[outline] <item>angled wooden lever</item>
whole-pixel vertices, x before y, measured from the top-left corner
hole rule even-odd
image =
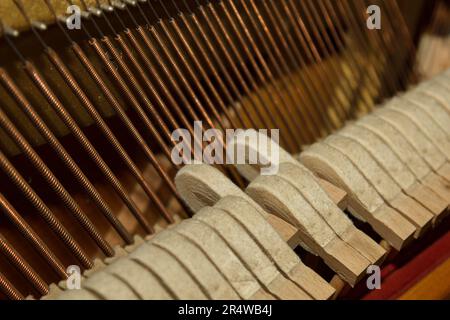
[[[182,168],[178,173],[175,179],[176,187],[188,206],[195,212],[206,206],[213,206],[222,198],[228,196],[235,196],[243,198],[253,205],[258,212],[268,221],[269,221],[279,234],[283,235],[283,239],[293,248],[297,247],[299,243],[298,236],[298,230],[288,223],[274,215],[266,212],[244,192],[234,184],[224,175],[218,170],[206,164],[200,164],[196,165],[189,165]]]
[[[143,265],[128,258],[122,258],[108,266],[104,270],[104,272],[111,274],[125,282],[135,293],[139,299],[148,300],[171,300],[176,298],[158,279],[152,272]]]
[[[177,299],[186,300],[204,300],[208,298],[206,294],[195,280],[177,260],[173,255],[162,249],[149,244],[145,243],[128,256],[129,258],[142,266],[158,277],[163,286]]]
[[[204,253],[195,245],[171,229],[167,229],[154,237],[151,241],[152,245],[156,246],[168,252],[182,264],[192,278],[196,281],[208,298],[218,300],[232,300],[239,299],[239,296],[222,274],[210,261]]]
[[[439,151],[434,152],[426,151],[435,148],[426,138],[421,135],[419,130],[415,130],[414,123],[402,114],[397,112],[395,113],[393,109],[382,109],[373,116],[366,116],[358,121],[358,125],[362,126],[372,131],[385,141],[401,160],[412,172],[418,180],[431,189],[448,203],[448,194],[445,185],[446,181],[436,173],[445,163],[445,159]]]
[[[278,269],[285,277],[295,283],[315,299],[321,300],[330,298],[334,291],[327,283],[312,270],[304,265],[299,258],[286,244],[280,236],[274,229],[253,207],[249,202],[240,197],[228,196],[218,201],[214,208],[220,208],[241,224],[241,225]]]
[[[404,193],[412,197],[433,213],[435,219],[446,210],[447,205],[443,199],[430,189],[419,181],[412,172],[400,159],[390,147],[375,133],[362,126],[356,125],[350,125],[341,130],[339,134],[354,140],[364,147],[384,170],[400,187]]]
[[[203,222],[213,229],[216,230],[249,269],[267,291],[279,299],[312,299],[312,297],[302,289],[286,278],[279,272],[265,253],[261,249],[254,240],[238,222],[222,210],[214,207],[205,207],[196,214],[193,219]]]
[[[231,248],[227,244],[222,237],[209,226],[201,222],[194,219],[188,219],[176,226],[173,231],[185,237],[187,241],[191,241],[197,245],[203,251],[222,273],[227,280],[240,296],[243,300],[248,300],[256,295],[268,297],[274,299],[274,297],[267,293],[261,286],[256,279]]]
[[[180,188],[182,197],[186,199],[186,204],[199,207],[212,206],[218,206],[226,199],[231,197],[236,200],[236,203],[243,203],[247,207],[252,206],[253,210],[242,214],[242,217],[235,217],[242,220],[246,215],[257,213],[260,217],[258,222],[266,228],[270,227],[272,231],[268,235],[289,233],[296,242],[291,245],[295,248],[298,244],[298,229],[292,229],[291,225],[273,215],[268,213],[242,191],[235,186],[230,180],[217,170],[209,166],[203,165],[195,165],[181,169],[176,179],[177,186],[186,186]],[[285,252],[284,254],[300,264],[300,261],[285,243],[277,242],[281,247],[266,252],[276,256],[277,251]],[[326,285],[327,290],[321,289],[324,285],[318,286],[312,296],[318,299],[325,299],[329,297],[330,287]],[[259,237],[257,233],[253,232],[255,239]],[[188,187],[196,185],[194,188]],[[310,269],[309,273],[314,273]],[[290,269],[285,267],[284,270]],[[265,224],[261,224],[262,220]],[[257,228],[256,224],[253,228]],[[276,239],[280,239],[278,235]],[[302,271],[307,274],[305,270]]]
[[[301,160],[309,169],[347,191],[348,195],[348,209],[354,216],[367,222],[385,239],[395,248],[399,250],[409,242],[416,228],[396,211],[387,206],[382,198],[349,159],[335,149],[324,143],[317,143],[309,148],[299,156]]]
[[[430,224],[433,217],[433,214],[420,204],[402,192],[401,188],[373,158],[367,150],[357,142],[352,139],[338,133],[327,138],[324,142],[335,149],[350,160],[366,179],[369,183],[383,199],[387,205],[398,211],[402,216],[415,226],[417,230],[414,236],[419,237],[425,231]]]
[[[436,115],[436,110],[440,110],[441,117],[444,116],[441,120],[445,122],[446,118],[445,115],[448,115],[438,105],[434,105],[439,107],[434,109],[433,115],[426,111],[429,107],[428,105],[432,106],[434,104],[427,101],[427,106],[424,111],[422,104],[402,99],[396,101],[388,104],[387,107],[401,112],[414,122],[426,137],[445,155],[446,159],[450,159],[450,141],[445,131],[440,126],[440,120],[435,120]]]
[[[300,230],[300,237],[305,248],[322,258],[328,266],[341,276],[345,281],[353,285],[362,277],[370,262],[341,239],[327,223],[317,212],[304,198],[300,192],[290,182],[278,175],[274,176],[261,176],[254,180],[248,187],[246,191],[251,197],[265,208],[268,212],[272,212],[278,215],[295,226]],[[280,165],[282,168],[285,164]]]

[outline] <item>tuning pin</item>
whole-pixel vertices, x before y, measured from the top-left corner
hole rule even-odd
[[[88,9],[89,13],[90,13],[98,17],[100,17],[102,15],[102,11],[100,9],[92,7],[89,7]]]
[[[21,0],[13,0],[14,3],[29,25],[33,28],[43,31],[47,30],[47,26],[45,23],[35,20],[30,19],[30,18]]]
[[[60,15],[56,17],[58,18],[57,19],[62,23],[66,23],[68,18],[62,15]]]
[[[87,11],[83,11],[85,10],[81,11],[81,17],[84,19],[89,19],[91,15],[91,13]]]
[[[111,5],[116,8],[123,10],[125,9],[126,5],[126,4],[120,1],[114,0],[112,2],[111,0]]]
[[[7,25],[3,24],[2,27],[4,35],[5,34],[12,37],[17,37],[21,34],[20,33],[18,30],[14,29],[11,27]],[[1,21],[0,23],[1,25]]]
[[[134,6],[136,6],[137,1],[135,0],[121,0],[128,4]],[[141,2],[143,2],[142,0]]]
[[[37,29],[38,29],[42,31],[43,31],[47,30],[47,25],[44,23],[39,21],[33,20],[31,21],[31,25]]]
[[[110,12],[114,11],[114,7],[110,5],[106,4],[101,4],[100,8],[105,11]]]

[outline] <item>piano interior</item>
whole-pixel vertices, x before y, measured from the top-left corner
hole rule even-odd
[[[0,2],[0,299],[307,299],[450,299],[450,222],[447,216],[450,199],[450,2],[443,0],[342,0],[6,0]],[[226,160],[220,150],[244,150],[244,164]],[[250,152],[276,163],[276,172],[262,174],[265,163],[251,161]],[[271,151],[259,148],[260,141],[267,141]],[[231,140],[224,133],[236,128]]]

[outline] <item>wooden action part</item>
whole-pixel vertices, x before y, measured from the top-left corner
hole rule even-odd
[[[189,219],[177,225],[174,231],[185,237],[185,241],[191,241],[201,248],[209,258],[214,265],[219,269],[230,284],[236,291],[242,299],[247,300],[252,298],[258,291],[263,290],[258,282],[248,269],[220,236],[217,232],[207,225],[199,221],[193,219]]]
[[[271,214],[262,209],[259,205],[240,189],[218,170],[205,164],[194,165],[186,166],[179,171],[175,179],[176,184],[181,196],[183,197],[186,203],[195,213],[206,206],[213,206],[222,198],[229,196],[235,196],[240,197],[248,201],[267,221],[272,222],[278,233],[284,236],[284,240],[293,248],[297,247],[299,243],[298,231],[295,227]]]
[[[270,260],[240,224],[223,211],[223,210],[211,207],[205,207],[196,214],[193,219],[205,223],[212,228],[217,231],[232,249],[248,267],[264,288],[279,299],[311,299],[312,297],[289,280],[284,277],[275,267]]]
[[[220,200],[215,207],[221,209],[242,225],[242,226],[272,261],[282,274],[299,286],[315,299],[325,300],[329,298],[333,295],[334,291],[326,282],[311,269],[305,266],[294,252],[286,244],[280,236],[268,222],[262,217],[258,213],[247,201],[241,198],[232,196],[228,196]]]
[[[278,175],[292,184],[303,196],[308,202],[341,239],[357,251],[373,264],[377,264],[381,260],[385,253],[383,249],[369,237],[356,228],[350,219],[332,201],[322,189],[317,181],[316,177],[308,170],[301,165],[293,165],[289,163],[285,163],[280,166]]]
[[[125,282],[135,293],[140,300],[170,300],[175,298],[158,280],[148,269],[134,261],[125,257],[105,268],[105,272],[111,274]]]
[[[209,298],[199,285],[179,262],[174,257],[164,250],[149,244],[144,244],[137,249],[137,250],[130,254],[130,259],[138,263],[156,275],[157,275],[163,285],[176,299],[189,300],[204,300]]]
[[[348,192],[349,211],[356,217],[365,220],[385,239],[395,248],[399,250],[409,242],[416,229],[409,221],[402,217],[399,213],[387,206],[382,198],[368,182],[358,169],[341,153],[324,143],[319,143],[312,146],[300,155],[301,161],[311,170],[320,176],[327,179]]]
[[[208,297],[215,300],[222,300],[227,299],[232,300],[239,299],[239,297],[234,289],[230,285],[219,271],[210,261],[198,247],[190,242],[185,240],[185,238],[169,229],[168,229],[155,236],[152,240],[152,245],[159,247],[173,255],[188,272],[191,277],[195,279],[199,285]]]
[[[447,205],[444,200],[430,189],[422,184],[414,175],[411,171],[400,159],[390,147],[379,137],[374,133],[366,128],[358,125],[349,125],[339,132],[339,134],[354,140],[364,147],[391,178],[400,186],[404,193],[410,196],[420,203],[425,207],[432,212],[435,217],[443,213],[446,209]]]
[[[404,194],[399,186],[395,182],[361,145],[353,140],[339,134],[331,136],[324,141],[326,143],[340,152],[350,160],[363,175],[369,183],[379,194],[389,206],[396,210],[411,223],[416,226],[417,230],[414,236],[418,237],[426,230],[433,217],[432,213],[415,201]]]
[[[414,123],[402,114],[397,112],[395,117],[395,109],[383,109],[375,113],[378,116],[367,116],[358,121],[358,124],[366,128],[376,134],[381,138],[411,171],[416,177],[420,181],[446,202],[447,206],[449,197],[445,185],[445,180],[434,172],[444,165],[445,159],[441,153],[435,148],[436,152],[430,152],[425,150],[433,150],[434,146],[421,134],[419,130],[414,130]],[[394,113],[386,115],[392,110]]]
[[[371,263],[341,239],[337,235],[310,204],[305,200],[301,194],[294,186],[284,179],[278,176],[260,176],[251,183],[247,189],[247,193],[267,210],[275,213],[287,221],[295,225],[300,230],[300,237],[306,249],[318,255],[337,273],[346,281],[353,285],[360,279],[368,266]]]

